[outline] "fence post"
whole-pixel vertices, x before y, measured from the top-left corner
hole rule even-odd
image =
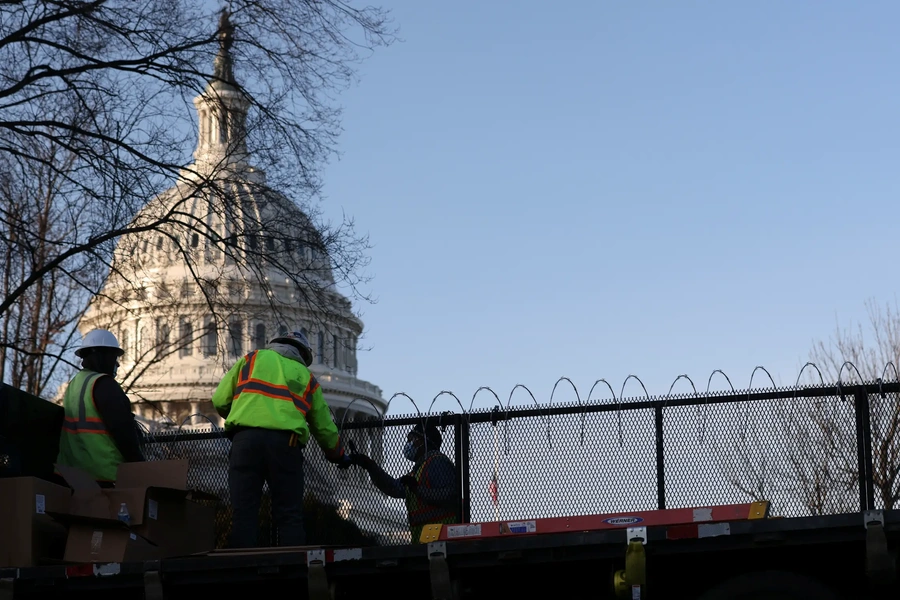
[[[860,385],[854,394],[854,407],[856,419],[857,456],[859,478],[860,506],[861,511],[869,510],[874,508],[874,480],[872,471],[873,467],[871,440],[870,405],[867,391],[864,385]]]
[[[663,439],[663,408],[660,403],[654,408],[655,416],[656,454],[657,499],[657,503],[658,509],[662,510],[666,508],[665,495],[665,469]]]
[[[455,461],[459,475],[460,503],[460,521],[465,524],[471,521],[470,474],[470,437],[469,425],[466,415],[456,415],[455,430]]]

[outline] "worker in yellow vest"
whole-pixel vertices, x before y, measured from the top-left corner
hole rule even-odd
[[[303,332],[295,331],[274,339],[263,349],[251,352],[237,361],[220,382],[212,397],[215,408],[225,421],[225,429],[232,442],[229,458],[229,491],[233,511],[230,544],[234,549],[257,546],[259,513],[264,483],[268,483],[272,498],[272,510],[281,546],[299,546],[305,543],[303,519],[304,483],[303,470],[303,449],[312,435],[328,459],[344,470],[352,464],[342,445],[339,434],[318,382],[309,369],[313,359],[312,349]]]
[[[373,484],[387,496],[405,499],[412,543],[418,545],[424,525],[459,523],[459,490],[455,466],[451,460],[439,450],[443,439],[435,425],[417,424],[408,434],[403,450],[403,456],[414,464],[409,473],[399,478],[393,478],[368,456],[359,452],[352,446],[351,462],[367,470]]]
[[[102,487],[112,487],[115,482],[118,465],[123,462],[136,462],[144,460],[140,445],[139,435],[129,399],[115,378],[119,364],[118,360],[124,353],[113,333],[97,328],[87,333],[75,353],[82,361],[82,368],[68,384],[63,401],[64,417],[57,463],[82,469],[92,475]]]

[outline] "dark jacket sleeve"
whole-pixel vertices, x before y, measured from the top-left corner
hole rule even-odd
[[[373,461],[367,469],[373,484],[381,491],[387,495],[394,498],[404,498],[406,495],[406,488],[400,480],[392,477]]]
[[[131,409],[131,404],[127,396],[116,381],[111,377],[105,376],[100,378],[96,381],[93,391],[94,402],[107,430],[110,434],[126,462],[137,462],[145,460],[139,444],[138,431]]]

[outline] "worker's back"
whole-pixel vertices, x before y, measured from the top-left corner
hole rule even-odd
[[[299,441],[303,446],[308,442],[310,431],[307,416],[312,405],[313,396],[318,386],[307,367],[295,360],[291,360],[270,349],[260,349],[247,354],[233,368],[232,377],[226,376],[225,384],[217,390],[213,400],[215,405],[225,401],[228,394],[232,394],[232,401],[225,422],[226,430],[246,427],[292,431],[298,434]]]
[[[64,420],[60,436],[60,448],[57,460],[58,464],[80,468],[93,476],[98,482],[115,482],[118,465],[124,462],[124,458],[107,430],[93,399],[93,391],[98,380],[106,375],[86,369],[83,369],[75,376],[66,389],[63,402]]]

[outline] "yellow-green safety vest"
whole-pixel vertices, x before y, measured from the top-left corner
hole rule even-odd
[[[246,427],[291,431],[297,434],[299,444],[305,447],[312,433],[328,459],[336,460],[343,454],[338,431],[323,397],[320,385],[307,367],[272,350],[262,349],[252,352],[238,360],[220,382],[211,399],[217,411],[225,420],[225,428]]]
[[[118,465],[124,462],[124,458],[109,433],[94,403],[93,392],[94,387],[99,378],[108,375],[85,369],[79,372],[68,385],[63,399],[64,421],[60,437],[60,443],[57,464],[79,468],[90,474],[98,481],[115,482]]]

